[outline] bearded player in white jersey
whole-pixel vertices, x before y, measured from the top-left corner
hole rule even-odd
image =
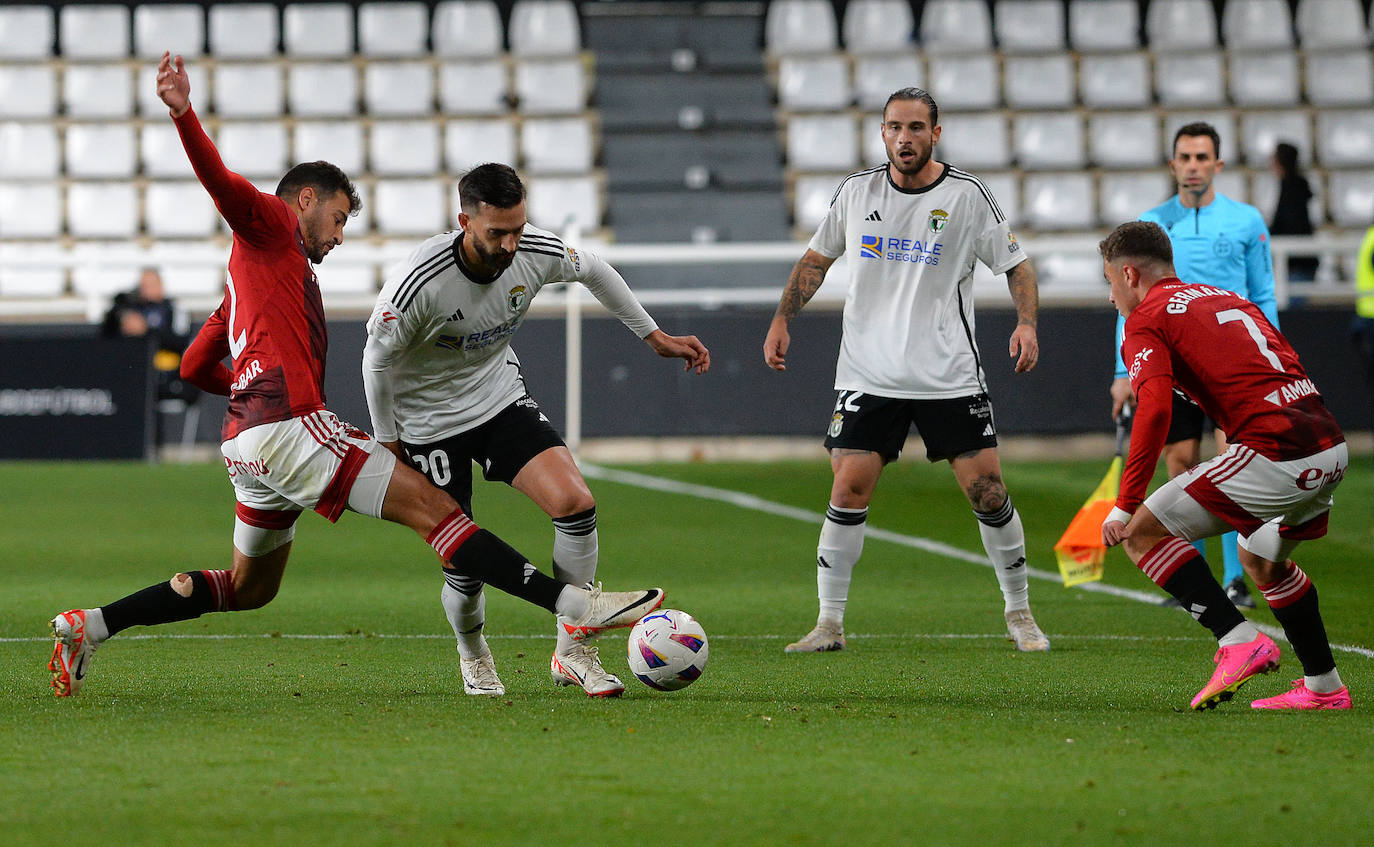
[[[587,287],[609,311],[661,356],[684,359],[688,370],[705,373],[710,354],[695,336],[673,337],[660,330],[617,272],[595,254],[566,247],[554,234],[527,224],[524,185],[512,167],[489,162],[470,171],[459,181],[460,229],[432,237],[421,244],[384,284],[369,323],[363,362],[364,386],[376,438],[456,499],[466,514],[472,516],[472,461],[481,464],[485,478],[505,482],[529,497],[554,523],[553,570],[571,585],[589,584],[595,577],[598,555],[595,502],[566,445],[526,390],[510,339],[523,322],[533,298],[546,283],[578,281]],[[505,693],[485,638],[483,582],[447,573],[440,598],[456,636],[465,691],[476,696]],[[595,648],[575,640],[560,625],[550,667],[555,683],[580,686],[592,697],[620,696],[625,686],[602,667]]]
[[[852,573],[862,551],[867,510],[885,464],[898,458],[913,423],[923,438],[929,461],[948,461],[977,518],[983,542],[1000,582],[1009,637],[1020,651],[1048,651],[1049,643],[1030,613],[1023,527],[1002,480],[992,410],[975,341],[972,289],[975,260],[1006,276],[1018,319],[1008,347],[1017,372],[1029,372],[1038,361],[1036,274],[988,189],[974,176],[931,158],[940,134],[936,101],[921,88],[904,88],[889,96],[881,129],[889,163],[845,178],[827,214],[790,277],[764,343],[765,362],[776,371],[785,370],[790,322],[818,290],[828,269],[843,252],[850,255],[850,287],[846,298],[835,386],[839,393],[826,440],[834,477],[829,506],[819,539],[817,577],[820,610],[816,627],[786,652],[820,652],[844,649],[843,617]]]

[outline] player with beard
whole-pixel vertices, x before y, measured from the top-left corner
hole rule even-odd
[[[474,460],[481,465],[486,479],[504,482],[527,496],[552,519],[554,533],[552,564],[556,578],[579,586],[595,579],[598,557],[596,503],[568,448],[525,387],[511,338],[522,324],[533,299],[546,284],[577,281],[586,286],[610,312],[660,356],[686,360],[686,368],[703,374],[709,366],[709,351],[693,336],[677,337],[664,334],[639,303],[620,274],[593,253],[568,247],[556,236],[527,222],[524,185],[512,167],[490,162],[472,169],[459,180],[460,230],[435,236],[422,243],[384,284],[369,324],[363,363],[363,379],[376,438],[452,495],[470,516]],[[505,692],[483,634],[485,601],[481,581],[446,570],[440,599],[456,636],[465,691],[476,696]],[[549,670],[555,683],[580,686],[590,697],[620,696],[623,682],[602,667],[595,649],[572,638],[560,623]]]
[[[663,602],[661,589],[613,594],[551,579],[494,535],[478,528],[453,500],[370,438],[326,410],[322,391],[327,338],[321,294],[313,267],[341,242],[344,224],[362,205],[349,178],[327,161],[297,165],[282,178],[274,194],[261,193],[243,177],[228,170],[191,109],[189,80],[182,58],[164,54],[157,71],[157,93],[169,109],[195,172],[233,232],[224,300],[203,326],[182,358],[181,376],[201,389],[230,397],[220,446],[237,501],[231,570],[190,570],[99,608],[68,610],[51,620],[55,641],[49,668],[57,697],[79,694],[98,645],[129,626],[161,624],[195,618],[207,612],[255,609],[267,604],[278,592],[300,512],[310,508],[334,523],[346,509],[404,524],[424,537],[456,576],[485,581],[557,614],[570,640],[585,640],[608,628],[629,625]]]
[[[828,269],[842,253],[849,253],[850,276],[835,383],[838,394],[826,437],[834,478],[817,554],[818,624],[808,635],[784,648],[789,652],[818,652],[844,649],[843,618],[852,571],[862,551],[867,510],[885,465],[897,459],[913,424],[923,438],[929,461],[948,461],[977,518],[984,546],[1001,586],[1008,634],[1020,651],[1047,651],[1050,644],[1030,614],[1023,525],[1002,480],[992,408],[975,339],[972,289],[975,259],[1006,278],[1018,317],[1008,345],[1016,373],[1029,372],[1038,361],[1036,276],[993,196],[977,177],[931,158],[941,133],[935,100],[921,88],[904,88],[889,96],[881,129],[889,163],[848,176],[836,191],[828,213],[788,281],[764,343],[765,362],[777,371],[784,371],[790,343],[789,324],[818,290]]]

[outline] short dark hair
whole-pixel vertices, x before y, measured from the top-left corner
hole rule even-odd
[[[1146,221],[1131,221],[1120,225],[1099,243],[1099,251],[1106,262],[1113,263],[1122,258],[1131,258],[1153,261],[1172,266],[1173,252],[1167,233],[1157,223]]]
[[[349,215],[355,215],[362,207],[362,202],[352,182],[342,169],[325,160],[296,164],[280,180],[275,192],[277,196],[289,202],[295,200],[303,188],[310,187],[324,197],[328,197],[340,191],[349,199]]]
[[[933,97],[924,89],[912,86],[899,89],[891,94],[884,105],[883,112],[885,117],[887,107],[893,102],[899,100],[909,101],[918,100],[925,103],[928,107],[930,115],[930,127],[938,125],[939,108]]]
[[[1205,122],[1193,122],[1179,128],[1174,137],[1172,149],[1176,149],[1178,140],[1183,137],[1208,137],[1212,140],[1214,147],[1214,154],[1217,159],[1221,159],[1221,139],[1215,127]]]
[[[507,165],[499,163],[485,163],[472,168],[460,179],[458,187],[460,206],[465,213],[473,214],[481,203],[504,209],[513,208],[525,199],[526,193],[524,184],[514,169]]]

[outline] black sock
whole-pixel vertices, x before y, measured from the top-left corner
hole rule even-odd
[[[539,571],[522,555],[496,536],[485,529],[479,529],[462,543],[448,561],[459,574],[476,579],[555,613],[558,596],[566,585]]]
[[[1335,669],[1335,662],[1319,611],[1317,591],[1314,584],[1297,601],[1282,607],[1270,607],[1282,627],[1307,676],[1317,676]]]
[[[192,590],[189,596],[183,596],[173,589],[169,580],[148,587],[107,605],[100,607],[110,636],[131,626],[140,625],[149,626],[197,618],[203,614],[215,610],[216,602],[208,580],[201,571],[191,571]]]
[[[1212,575],[1206,562],[1201,555],[1195,555],[1182,564],[1162,587],[1179,601],[1185,611],[1189,612],[1219,640],[1236,626],[1245,622],[1245,618],[1226,595],[1224,590]]]

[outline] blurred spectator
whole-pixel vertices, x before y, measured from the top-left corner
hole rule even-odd
[[[1279,142],[1271,159],[1271,167],[1279,180],[1279,192],[1269,229],[1272,235],[1312,235],[1315,231],[1309,215],[1309,202],[1314,196],[1309,184],[1299,169],[1297,148],[1291,144]],[[1318,258],[1314,256],[1294,256],[1287,259],[1288,280],[1305,282],[1315,280]]]
[[[1374,227],[1370,227],[1359,250],[1356,271],[1356,284],[1357,288],[1356,313],[1351,329],[1351,339],[1362,366],[1371,411],[1370,426],[1374,428]]]
[[[180,401],[188,406],[197,401],[200,391],[182,380],[179,371],[181,356],[189,341],[186,317],[165,294],[161,275],[156,268],[145,268],[141,274],[138,288],[116,295],[102,322],[101,332],[104,337],[146,337],[152,349],[151,362],[157,376],[157,401]],[[157,427],[157,443],[162,443],[163,429],[159,413]]]

